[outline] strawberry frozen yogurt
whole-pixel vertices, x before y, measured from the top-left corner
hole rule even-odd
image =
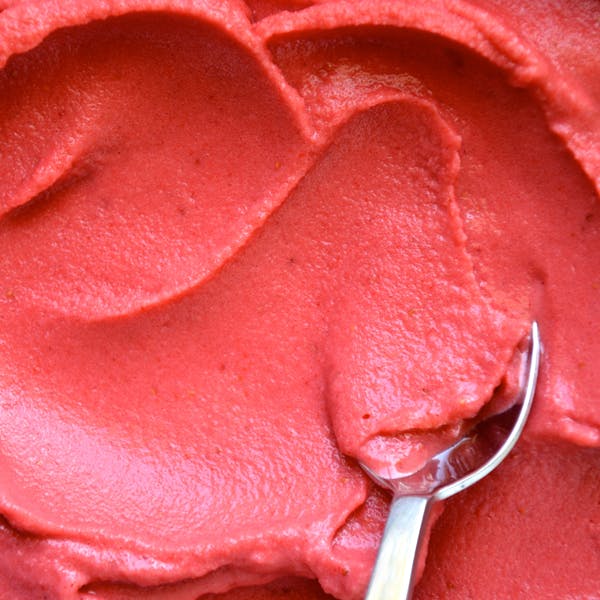
[[[523,338],[537,319],[545,350],[535,404],[524,439],[497,473],[447,504],[433,527],[417,598],[594,598],[600,591],[600,206],[600,8],[591,2],[397,1],[312,2],[151,0],[17,1],[0,6],[0,360],[0,599],[190,599],[361,598],[366,589],[390,499],[366,478],[357,461],[376,466],[392,458],[399,469],[412,468],[458,437],[466,424],[515,398]]]

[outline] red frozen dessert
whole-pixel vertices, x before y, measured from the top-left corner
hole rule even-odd
[[[535,406],[524,439],[502,467],[481,484],[449,502],[433,528],[417,598],[595,598],[600,588],[600,10],[595,2],[342,1],[16,0],[0,14],[0,599],[238,599],[361,598],[366,590],[389,502],[357,466],[395,457],[400,467],[415,466],[459,435],[466,421],[487,414],[515,394],[522,341],[534,318],[540,323],[544,354]]]

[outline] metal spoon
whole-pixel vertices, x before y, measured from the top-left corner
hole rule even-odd
[[[411,597],[414,581],[415,568],[428,516],[434,502],[446,499],[476,483],[498,466],[511,451],[521,434],[530,411],[536,387],[541,350],[538,325],[534,322],[531,329],[527,378],[522,394],[522,403],[504,414],[482,421],[454,445],[431,458],[424,467],[416,472],[397,477],[387,477],[360,464],[376,483],[393,491],[394,495],[379,551],[365,600],[405,600]],[[517,408],[518,412],[514,421],[507,430],[504,422]]]

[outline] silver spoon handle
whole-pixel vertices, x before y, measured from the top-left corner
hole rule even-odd
[[[410,598],[414,582],[414,573],[427,519],[433,499],[421,496],[396,496],[392,503],[369,586],[365,600],[406,600]]]

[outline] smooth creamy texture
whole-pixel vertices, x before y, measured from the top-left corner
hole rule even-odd
[[[599,408],[600,178],[599,11],[557,3],[553,21],[537,4],[515,7],[462,3],[333,2],[310,3],[113,2],[16,2],[0,15],[0,134],[0,514],[0,598],[192,598],[254,585],[230,598],[320,597],[319,588],[298,578],[317,578],[323,589],[341,599],[363,596],[389,501],[363,476],[354,459],[377,463],[393,451],[401,467],[417,463],[448,441],[500,391],[499,401],[515,390],[519,344],[532,317],[540,321],[545,357],[527,441],[490,480],[452,501],[432,531],[431,551],[417,597],[587,597],[600,590],[600,412]],[[555,530],[566,514],[571,538]]]

